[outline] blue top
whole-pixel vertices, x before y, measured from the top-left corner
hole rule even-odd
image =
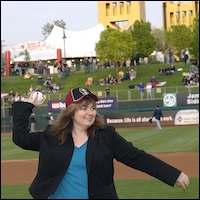
[[[143,83],[139,85],[140,91],[140,92],[144,92],[145,86]]]
[[[89,199],[88,192],[88,180],[86,166],[86,156],[87,140],[82,146],[78,147],[74,146],[74,152],[69,166],[62,180],[59,185],[54,194],[51,194],[49,198],[52,199]]]
[[[160,120],[161,117],[163,117],[162,111],[158,108],[156,108],[153,114],[153,118],[154,117],[159,120]]]

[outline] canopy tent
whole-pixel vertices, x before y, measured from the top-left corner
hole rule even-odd
[[[57,57],[57,49],[61,49],[62,53],[62,57],[70,58],[91,57],[89,56],[96,57],[95,44],[99,41],[101,32],[105,30],[103,24],[99,24],[89,29],[82,31],[74,31],[66,30],[55,25],[54,26],[50,34],[45,41],[39,42],[36,41],[28,42],[24,44],[20,43],[21,44],[16,45],[9,50],[14,51],[18,51],[18,52],[23,50],[22,47],[26,48],[28,51],[30,55],[31,61],[37,60],[39,59],[43,60],[52,59],[56,59]],[[24,56],[20,56],[16,58],[14,58],[14,62],[23,62],[24,60]],[[64,33],[66,37],[64,40],[63,37]]]
[[[103,24],[99,24],[89,29],[82,31],[75,31],[65,30],[55,25],[52,31],[48,37],[45,41],[48,43],[53,45],[62,50],[62,56],[67,55],[65,56],[69,58],[78,57],[82,57],[87,56],[87,57],[91,56],[96,57],[95,44],[99,41],[101,32],[105,30]],[[65,33],[66,39],[63,39],[63,33]],[[65,48],[64,46],[65,43]]]

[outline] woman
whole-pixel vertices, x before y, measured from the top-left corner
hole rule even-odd
[[[55,120],[52,125],[48,125],[46,129],[41,132],[29,133],[28,124],[28,119],[34,107],[42,104],[45,100],[40,103],[36,103],[37,96],[33,98],[33,94],[31,94],[27,102],[15,102],[12,107],[13,117],[13,142],[17,145],[24,149],[29,150],[39,151],[39,157],[38,172],[29,189],[33,198],[67,199],[117,199],[118,197],[115,189],[114,180],[114,169],[113,158],[126,165],[144,172],[158,179],[171,186],[177,185],[185,190],[189,185],[189,180],[188,176],[179,170],[135,147],[118,134],[113,126],[106,126],[103,117],[98,114],[96,108],[97,97],[85,88],[76,88],[70,90],[66,97],[66,108]]]

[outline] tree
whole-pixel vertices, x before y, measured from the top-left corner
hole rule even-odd
[[[179,53],[179,58],[180,56],[181,50],[185,49],[190,47],[191,42],[192,34],[191,28],[186,26],[187,25],[175,25],[171,26],[170,30],[165,32],[165,42],[169,47],[170,49],[174,51],[177,50]]]
[[[52,30],[55,24],[56,25],[60,27],[65,29],[66,23],[62,20],[57,20],[52,22],[54,23],[52,24],[48,23],[41,28],[43,29],[42,34],[44,35],[45,39],[48,37]]]
[[[132,57],[134,54],[136,50],[135,42],[132,39],[131,33],[126,31],[120,32],[119,30],[111,29],[113,28],[109,28],[101,32],[100,36],[100,40],[96,44],[95,49],[97,57],[99,58],[101,62],[109,61],[110,63],[114,63],[116,67],[116,72],[118,75],[118,69],[116,64],[118,61],[127,60],[127,59]]]
[[[159,51],[163,51],[164,49],[164,30],[163,30],[159,28],[153,27],[151,31],[151,32],[154,37],[156,41],[156,50]]]
[[[145,22],[142,20],[140,21],[138,20],[137,19],[133,25],[133,30],[131,31],[133,40],[136,42],[136,49],[139,53],[140,57],[145,58],[143,57],[148,57],[156,48],[156,41],[152,33],[151,32],[151,25],[149,22]]]
[[[199,61],[199,16],[195,17],[197,18],[194,18],[192,30],[192,35],[190,47],[191,47],[190,50],[190,52],[194,57],[195,58]]]
[[[21,46],[23,50],[23,51],[19,53],[19,57],[20,55],[24,55],[26,63],[27,62],[29,62],[31,58],[30,59],[30,54],[27,49],[25,49],[24,45],[21,45]]]

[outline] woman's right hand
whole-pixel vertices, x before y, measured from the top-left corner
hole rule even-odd
[[[34,98],[33,96],[35,92],[31,92],[31,93],[28,99],[28,102],[34,105],[35,107],[38,106],[42,105],[45,101],[46,99],[45,95],[43,95],[43,100],[39,102],[36,101],[38,96],[38,94],[34,95],[36,96]]]

